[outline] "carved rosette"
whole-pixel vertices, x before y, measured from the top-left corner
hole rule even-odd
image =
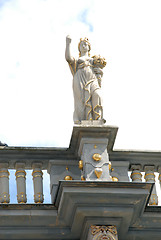
[[[96,240],[118,240],[117,234],[117,230],[115,226],[91,226],[91,235],[94,237],[91,239]]]

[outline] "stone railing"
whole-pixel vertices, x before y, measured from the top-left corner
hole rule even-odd
[[[27,203],[26,186],[26,178],[27,176],[24,162],[17,162],[15,165],[15,170],[16,168],[15,174],[15,178],[17,189],[17,202],[20,203]],[[32,166],[33,170],[32,172],[34,191],[34,202],[37,203],[43,203],[44,198],[43,195],[43,180],[42,163],[33,163]],[[2,162],[1,164],[0,162],[0,203],[10,203],[10,196],[9,185],[13,186],[11,185],[13,184],[9,184],[10,178],[10,173],[8,168],[9,164],[10,163],[6,163]]]
[[[52,194],[52,188],[56,191],[59,180],[70,180],[70,175],[74,176],[74,179],[80,179],[80,171],[78,167],[78,162],[74,155],[69,149],[57,148],[48,148],[8,147],[1,147],[0,150],[0,203],[6,204],[10,204],[10,198],[14,199],[17,194],[17,204],[23,204],[28,203],[27,198],[26,187],[31,189],[30,195],[34,191],[33,195],[33,199],[32,203],[38,204],[42,204],[44,201],[43,178],[43,171],[47,170],[50,175],[50,179],[47,184],[48,184],[47,188],[51,187],[51,194]],[[31,174],[33,179],[29,181],[31,186],[26,185],[27,178],[31,179]],[[14,197],[9,195],[13,192],[12,186],[16,186],[14,193]],[[52,195],[51,196],[52,202],[54,201]],[[13,179],[13,173],[15,170],[14,177]],[[11,176],[9,175],[11,171]],[[56,189],[53,187],[56,186]],[[46,178],[45,181],[46,184]]]
[[[74,126],[70,145],[68,149],[62,148],[36,148],[2,147],[0,150],[0,203],[4,203],[8,204],[10,202],[9,181],[9,169],[15,169],[15,176],[17,188],[17,203],[27,203],[26,188],[26,169],[32,170],[32,174],[34,190],[34,203],[37,204],[43,203],[44,199],[43,192],[43,170],[47,170],[50,175],[50,183],[51,202],[54,203],[58,187],[59,181],[64,180],[91,181],[102,181],[137,182],[155,183],[155,172],[159,172],[159,180],[161,183],[161,152],[121,151],[113,151],[113,147],[117,131],[116,127],[92,125],[86,126]],[[156,186],[154,185],[151,196],[149,201],[149,205],[158,205],[158,199],[156,191]],[[144,171],[144,180],[142,175]],[[129,176],[129,171],[131,172],[130,177]]]
[[[125,181],[140,182],[155,183],[153,187],[153,188],[151,196],[149,200],[149,205],[158,205],[158,198],[156,190],[156,185],[161,185],[161,152],[147,151],[112,151],[110,154],[110,158],[112,165],[111,171],[111,175],[115,181]],[[131,172],[130,176],[128,175],[129,171]]]

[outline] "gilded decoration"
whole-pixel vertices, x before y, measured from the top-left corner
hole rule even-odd
[[[111,179],[113,180],[111,181],[118,182],[118,178],[113,176]]]
[[[64,180],[69,181],[67,180],[72,180],[74,179],[70,176],[68,175],[64,177]]]
[[[119,239],[117,237],[117,230],[115,226],[91,226],[91,233],[93,236],[93,240],[115,240]]]
[[[79,163],[79,169],[82,170],[83,170],[83,160],[80,160]]]
[[[82,174],[81,179],[81,181],[85,181],[85,178]]]
[[[94,174],[98,177],[96,178],[100,178],[102,174],[102,172],[103,172],[101,168],[96,168],[94,172],[96,173]]]
[[[112,165],[110,161],[109,163],[109,171],[111,171],[112,167]]]
[[[93,154],[92,158],[94,159],[92,160],[99,161],[101,160],[101,155],[99,153],[94,153],[96,154]]]

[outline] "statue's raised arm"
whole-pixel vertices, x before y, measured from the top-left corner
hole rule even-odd
[[[78,45],[79,54],[79,58],[77,60],[72,57],[70,47],[71,49],[71,40],[70,36],[66,36],[66,48],[65,55],[67,62],[68,62],[73,75],[73,82],[74,104],[74,123],[81,123],[82,120],[99,120],[103,119],[103,110],[102,103],[101,94],[100,90],[101,86],[100,82],[103,75],[103,71],[102,70],[106,63],[105,59],[97,56],[91,58],[90,55],[91,46],[87,38],[81,39]]]
[[[70,36],[68,35],[66,38],[66,46],[65,57],[68,63],[69,62],[70,63],[74,61],[74,59],[71,55],[71,44],[72,40]]]

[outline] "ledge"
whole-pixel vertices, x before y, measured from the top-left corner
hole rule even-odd
[[[118,231],[118,235],[120,239],[124,239],[126,235],[131,224],[135,223],[142,214],[143,213],[152,189],[153,184],[141,183],[119,182],[106,182],[74,181],[60,181],[59,185],[56,199],[55,204],[58,209],[58,220],[63,219],[67,225],[71,228],[71,232],[75,239],[79,239],[84,240],[87,236],[89,226],[94,224],[103,225],[109,223],[116,226]]]

